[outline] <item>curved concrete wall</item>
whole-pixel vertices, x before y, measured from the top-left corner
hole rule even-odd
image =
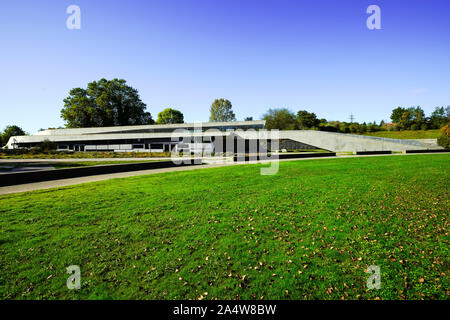
[[[430,143],[430,141],[395,139],[338,133],[310,130],[290,130],[288,131],[280,131],[279,134],[280,139],[290,139],[318,147],[319,148],[331,151],[339,152],[350,151],[394,151],[414,150],[435,149],[443,149],[435,143]]]
[[[443,149],[437,145],[436,140],[424,139],[413,140],[384,138],[358,135],[329,132],[312,130],[288,130],[284,131],[279,131],[279,139],[288,139],[327,150],[337,152],[352,151],[395,151],[414,150]],[[223,136],[235,135],[245,139],[263,139],[263,137],[270,139],[269,135],[258,135],[262,131],[250,130],[236,130],[232,132],[215,130],[213,131],[200,132],[156,133],[113,133],[103,134],[99,133],[54,135],[45,135],[21,136],[11,137],[7,143],[8,148],[13,148],[13,143],[36,143],[41,142],[47,139],[51,141],[59,142],[74,141],[95,141],[129,139],[149,139],[179,137],[192,137]],[[66,130],[76,130],[74,129],[63,129]]]

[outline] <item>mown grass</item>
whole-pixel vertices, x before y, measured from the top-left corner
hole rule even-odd
[[[448,272],[449,268],[448,223],[450,203],[448,186],[450,155],[409,155],[399,156],[312,160],[281,162],[279,173],[272,176],[260,176],[261,165],[246,165],[141,176],[0,197],[0,298],[5,299],[301,299],[448,299],[449,289]],[[67,290],[66,285],[66,266],[80,265],[82,281],[82,290]],[[381,290],[367,290],[365,269],[372,264],[381,267]]]
[[[368,133],[364,133],[364,135],[379,137],[398,139],[437,139],[439,136],[439,129],[435,129],[431,130],[415,130],[393,131],[383,131]]]

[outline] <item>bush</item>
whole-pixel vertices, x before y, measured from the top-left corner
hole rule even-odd
[[[441,128],[440,132],[440,136],[438,138],[438,144],[444,148],[446,149],[450,149],[450,123]]]
[[[44,140],[36,149],[38,152],[43,153],[48,153],[49,151],[53,151],[57,149],[57,145],[55,143],[48,140]]]

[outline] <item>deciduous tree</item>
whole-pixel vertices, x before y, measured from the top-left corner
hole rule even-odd
[[[88,84],[87,89],[79,88],[75,88],[70,91],[70,95],[64,100],[64,106],[61,112],[61,116],[66,122],[66,126],[71,128],[86,127],[120,126],[121,125],[134,125],[153,124],[154,122],[149,112],[146,112],[146,104],[141,101],[137,90],[127,85],[125,80],[121,79],[116,79],[110,80],[102,79]]]
[[[447,149],[450,149],[450,123],[448,123],[448,124],[442,127],[440,131],[440,135],[438,138],[438,144],[443,147]]]
[[[9,125],[4,129],[3,133],[0,134],[0,142],[1,146],[7,144],[11,136],[21,136],[26,135],[25,131],[21,128],[19,126],[13,125]]]
[[[184,117],[183,113],[178,110],[170,108],[166,108],[166,109],[162,111],[158,114],[158,118],[156,122],[158,124],[169,124],[184,123]]]
[[[286,130],[290,130],[295,129],[297,125],[296,120],[295,114],[289,110],[285,108],[281,108],[279,109],[269,109],[266,114],[263,115],[263,118],[266,122],[266,128],[269,130],[273,129]]]
[[[301,129],[307,129],[314,128],[319,126],[320,121],[315,114],[316,113],[311,113],[305,110],[299,110],[297,114],[297,118],[298,128]]]
[[[219,122],[236,121],[236,118],[234,113],[232,109],[232,105],[230,101],[226,99],[216,99],[213,103],[210,108],[210,117],[209,121],[212,122]]]

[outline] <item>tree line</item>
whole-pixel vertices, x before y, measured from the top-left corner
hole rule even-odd
[[[116,79],[110,80],[102,79],[88,84],[87,88],[75,88],[70,91],[69,95],[64,101],[64,106],[61,111],[61,116],[68,128],[155,124],[167,124],[184,123],[184,116],[182,112],[173,108],[167,108],[159,113],[155,122],[150,113],[146,111],[146,104],[141,101],[137,90],[127,85],[124,79]],[[346,133],[361,133],[385,130],[415,130],[438,129],[445,125],[450,120],[450,107],[437,107],[430,116],[426,117],[424,111],[419,107],[406,108],[398,107],[392,111],[391,117],[392,123],[386,124],[383,120],[379,123],[373,122],[366,123],[331,121],[317,117],[315,113],[300,109],[296,114],[285,108],[275,109],[269,109],[262,117],[266,122],[267,129],[291,130],[296,129],[313,129]],[[214,100],[210,108],[210,114],[209,121],[214,122],[221,121],[236,121],[236,117],[233,111],[231,101],[222,98]],[[244,119],[253,120],[252,116]]]
[[[100,79],[89,83],[86,88],[75,88],[70,91],[68,97],[63,100],[64,105],[61,111],[61,117],[65,122],[66,127],[71,128],[157,124],[169,124],[184,123],[184,116],[182,112],[173,108],[166,108],[158,114],[156,122],[146,109],[146,105],[140,98],[138,91],[127,84],[125,80],[121,79],[106,80]],[[438,107],[427,117],[423,109],[419,106],[407,108],[399,107],[392,110],[391,117],[392,123],[377,122],[375,121],[367,123],[332,121],[317,117],[315,113],[303,109],[295,113],[286,108],[270,109],[261,117],[266,121],[266,129],[293,130],[310,129],[346,133],[362,133],[389,130],[417,130],[438,129],[450,122],[450,106],[445,107]],[[229,100],[221,98],[214,100],[210,107],[209,122],[219,122],[236,121],[236,117]],[[6,144],[10,136],[19,135],[25,135],[24,131],[16,126],[8,126],[0,136],[0,141],[2,145]],[[243,121],[252,121],[253,117],[246,117]]]
[[[391,118],[392,122],[396,125],[396,130],[417,130],[438,129],[444,126],[450,119],[450,106],[445,107],[436,107],[429,117],[426,117],[423,109],[419,106],[415,107],[406,108],[398,107],[392,111]]]
[[[141,100],[137,90],[126,84],[126,81],[122,79],[116,79],[110,80],[103,79],[89,83],[86,88],[75,88],[70,91],[68,97],[64,99],[64,105],[61,111],[61,117],[66,123],[66,127],[71,128],[115,126],[154,124],[169,124],[184,123],[184,116],[182,112],[173,108],[167,108],[159,113],[155,122],[150,112],[146,111],[146,104]],[[230,101],[223,99],[216,99],[211,106],[210,113],[210,121],[234,121],[236,120]]]
[[[315,113],[309,112],[305,110],[299,110],[296,114],[286,108],[270,109],[263,117],[266,122],[266,129],[293,130],[299,130],[308,129],[346,133],[361,133],[381,131],[408,130],[417,130],[440,129],[450,121],[450,106],[445,107],[436,107],[429,117],[426,117],[422,107],[417,107],[405,108],[399,107],[392,110],[391,117],[392,123],[386,123],[382,120],[379,124],[375,121],[367,123],[332,121],[317,117]]]
[[[126,84],[126,80],[120,79],[109,80],[102,79],[88,84],[86,88],[75,88],[70,91],[69,95],[64,101],[64,106],[61,111],[61,116],[68,128],[134,125],[149,124],[167,124],[184,123],[184,116],[182,112],[174,108],[167,108],[159,113],[156,122],[146,108],[146,104],[142,102],[137,90]],[[445,125],[450,120],[450,107],[437,107],[430,116],[426,117],[422,107],[403,108],[399,107],[392,110],[391,118],[392,123],[374,122],[365,123],[332,121],[317,117],[315,113],[304,110],[294,113],[285,108],[275,109],[269,109],[262,117],[266,122],[267,129],[291,130],[296,129],[312,129],[348,133],[362,133],[386,130],[415,130],[438,129]],[[210,108],[210,114],[209,121],[214,122],[221,121],[236,121],[236,117],[233,111],[231,101],[222,98],[214,100]],[[244,119],[253,120],[252,116]]]

